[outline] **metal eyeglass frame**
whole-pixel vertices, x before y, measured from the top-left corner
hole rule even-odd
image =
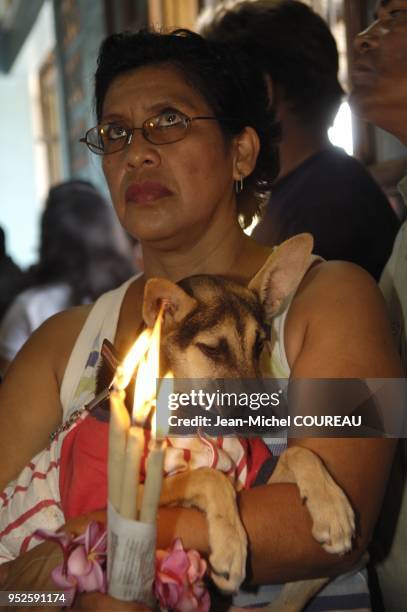
[[[193,121],[200,120],[213,120],[223,122],[235,122],[238,120],[213,116],[200,116],[190,117],[178,111],[178,114],[182,115],[183,119],[184,130],[181,136],[173,139],[162,142],[157,142],[152,139],[148,129],[157,129],[155,124],[151,123],[155,120],[157,120],[164,114],[161,113],[145,120],[141,127],[123,128],[125,132],[125,137],[119,139],[122,143],[118,149],[110,152],[106,152],[95,144],[89,141],[89,134],[95,134],[99,136],[100,131],[104,126],[111,125],[115,125],[114,121],[96,125],[88,130],[84,137],[80,138],[79,142],[84,143],[92,153],[103,156],[113,154],[125,149],[126,146],[130,145],[135,131],[141,131],[145,139],[152,144],[159,145],[171,144],[183,140],[186,136],[189,129]],[[171,125],[163,127],[163,129],[179,126],[179,123]]]

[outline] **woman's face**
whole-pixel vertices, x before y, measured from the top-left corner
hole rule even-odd
[[[213,220],[220,217],[226,224],[236,217],[233,191],[233,174],[235,147],[233,143],[227,144],[217,121],[198,120],[192,122],[183,140],[174,143],[157,145],[147,141],[140,130],[134,132],[131,143],[122,150],[103,157],[103,168],[119,219],[128,232],[143,242],[159,242],[169,246],[188,241],[196,241],[210,227]],[[168,66],[147,66],[117,77],[109,87],[104,101],[102,123],[112,122],[126,128],[141,127],[144,121],[168,109],[170,120],[178,119],[176,113],[180,112],[190,117],[214,115],[212,110],[198,92],[188,85],[177,70]]]

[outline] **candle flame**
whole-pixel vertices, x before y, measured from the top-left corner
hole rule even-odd
[[[117,368],[113,382],[113,386],[120,390],[124,390],[128,385],[135,370],[140,361],[144,356],[150,345],[152,333],[150,329],[145,329],[139,336],[126,356],[121,364]]]
[[[161,382],[157,397],[154,413],[152,419],[151,432],[152,438],[157,440],[162,439],[168,434],[169,422],[168,397],[173,390],[173,377],[174,379],[173,372],[169,371],[165,374],[163,382]],[[157,423],[157,410],[160,410],[160,417]]]
[[[149,345],[147,355],[146,352],[140,362],[137,373],[134,396],[133,409],[133,421],[144,424],[151,410],[155,403],[156,393],[156,382],[159,377],[160,371],[160,364],[159,359],[161,330],[165,304],[162,303],[149,339]]]
[[[134,395],[132,417],[133,423],[138,422],[136,423],[143,426],[151,410],[151,403],[154,398],[155,393],[155,389],[151,381],[148,366],[148,362],[145,355],[144,355],[140,362],[137,372],[136,382],[134,389]]]
[[[152,400],[156,395],[156,382],[160,375],[160,363],[159,359],[160,355],[160,343],[162,322],[164,313],[164,306],[162,303],[152,331],[149,349],[146,358],[146,369],[148,373],[144,381],[144,386],[145,400]]]

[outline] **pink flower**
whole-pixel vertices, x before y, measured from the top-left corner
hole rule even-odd
[[[93,520],[88,526],[85,533],[75,538],[73,542],[76,546],[69,556],[67,563],[67,575],[72,576],[76,578],[79,592],[89,592],[93,591],[106,592],[106,581],[105,574],[102,568],[104,566],[106,558],[107,534],[104,525]]]
[[[156,569],[155,594],[159,601],[161,606],[169,608],[175,612],[208,612],[210,608],[210,597],[203,580],[207,567],[206,563],[195,550],[185,551],[179,538],[174,541],[171,549],[167,551],[157,549],[156,556]]]
[[[99,523],[92,521],[88,526],[84,534],[74,538],[64,533],[56,533],[45,530],[36,530],[35,535],[43,539],[54,541],[59,544],[62,549],[64,558],[63,563],[52,571],[53,580],[57,586],[67,591],[74,596],[76,591],[83,592],[99,591],[106,592],[106,579],[104,568],[106,557],[106,547],[107,539],[105,527]]]
[[[52,575],[55,584],[66,591],[69,598],[73,601],[76,592],[88,592],[95,591],[106,592],[106,574],[105,570],[106,560],[107,534],[104,526],[92,520],[88,526],[85,533],[75,538],[62,532],[56,533],[45,530],[38,530],[34,533],[39,538],[56,542],[61,547],[63,554],[63,562],[53,570]],[[171,549],[167,551],[156,550],[156,568],[155,593],[162,607],[169,608],[175,612],[210,612],[210,597],[203,580],[207,567],[206,563],[195,550],[185,551],[179,538],[174,541]]]

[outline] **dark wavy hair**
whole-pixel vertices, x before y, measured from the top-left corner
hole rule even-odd
[[[246,56],[224,44],[205,40],[199,35],[188,30],[178,30],[165,34],[144,29],[136,33],[126,32],[112,35],[103,42],[100,50],[95,78],[95,98],[97,121],[101,120],[104,100],[108,89],[113,80],[122,74],[149,65],[167,65],[178,70],[188,84],[198,92],[208,104],[215,116],[230,118],[234,121],[219,123],[226,139],[230,138],[240,133],[246,125],[255,129],[260,139],[260,151],[255,170],[245,181],[244,189],[237,197],[237,210],[243,225],[247,226],[259,209],[259,204],[268,194],[271,183],[276,176],[279,170],[277,147],[279,128],[275,123],[273,111],[269,107],[267,92],[263,76],[253,65],[248,62]]]
[[[344,93],[338,81],[338,54],[335,40],[326,22],[308,6],[295,0],[257,0],[237,2],[233,5],[222,3],[215,8],[204,12],[199,23],[199,28],[202,34],[211,41],[222,41],[246,52],[252,63],[261,67],[264,73],[268,73],[273,81],[281,85],[293,111],[299,117],[306,123],[326,126],[331,124]]]
[[[69,180],[50,189],[41,223],[40,251],[38,263],[30,268],[27,279],[27,286],[41,285],[64,282],[72,288],[71,304],[76,305],[88,300],[93,301],[103,293],[118,286],[134,273],[134,269],[130,254],[130,248],[126,249],[126,238],[118,224],[112,209],[106,202],[102,196],[90,182],[79,180]]]

